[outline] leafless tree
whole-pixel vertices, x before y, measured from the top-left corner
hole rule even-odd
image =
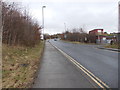
[[[26,9],[24,10],[20,10],[17,6],[17,4],[13,2],[13,3],[8,4],[8,3],[3,2],[2,6],[3,10],[2,8],[3,24],[3,37],[2,42],[7,44],[10,45],[18,45],[33,46],[39,42],[40,40],[40,39],[41,31],[40,33],[41,28],[38,24],[38,23],[33,20],[32,19]]]
[[[87,34],[83,28],[74,28],[71,30],[69,30],[64,33],[63,32],[63,36],[67,36],[65,38],[61,38],[63,39],[71,41],[74,41],[85,42],[85,38],[87,38]]]

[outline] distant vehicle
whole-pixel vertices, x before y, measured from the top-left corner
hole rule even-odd
[[[57,41],[56,37],[55,39],[54,37],[54,41]]]

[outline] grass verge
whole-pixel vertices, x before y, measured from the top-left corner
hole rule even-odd
[[[112,44],[114,45],[108,45],[104,47],[106,48],[111,48],[120,49],[120,46],[117,44]]]
[[[44,46],[44,42],[41,42],[41,43],[32,48],[21,47],[19,46],[13,46],[15,47],[11,46],[3,45],[2,50],[2,88],[26,88],[30,87],[31,82],[33,82],[35,74],[38,68],[40,62],[40,58],[42,54]]]

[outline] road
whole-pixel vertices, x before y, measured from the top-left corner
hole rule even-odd
[[[50,43],[46,42],[45,47],[45,48],[42,59],[41,60],[40,68],[38,74],[38,75],[33,85],[33,88],[99,88],[99,86],[79,69],[71,62],[60,52],[51,45]]]
[[[104,50],[96,48],[98,46],[96,45],[83,45],[70,43],[59,40],[55,41],[53,40],[49,40],[49,42],[57,47],[69,55],[80,63],[86,68],[90,71],[96,76],[102,80],[104,82],[110,87],[113,88],[117,88],[118,86],[118,52],[106,50]]]

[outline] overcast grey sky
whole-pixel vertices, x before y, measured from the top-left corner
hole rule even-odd
[[[41,26],[42,18],[42,6],[44,5],[47,7],[44,9],[45,25],[45,33],[53,34],[57,33],[61,33],[61,32],[65,31],[64,23],[66,23],[66,27],[69,29],[83,27],[87,32],[93,29],[101,28],[105,31],[109,33],[112,32],[117,32],[118,30],[118,0],[12,0],[10,1],[15,1],[22,2],[22,5],[27,7],[28,9],[29,7],[29,11],[34,18],[36,18],[36,19],[39,23]]]

